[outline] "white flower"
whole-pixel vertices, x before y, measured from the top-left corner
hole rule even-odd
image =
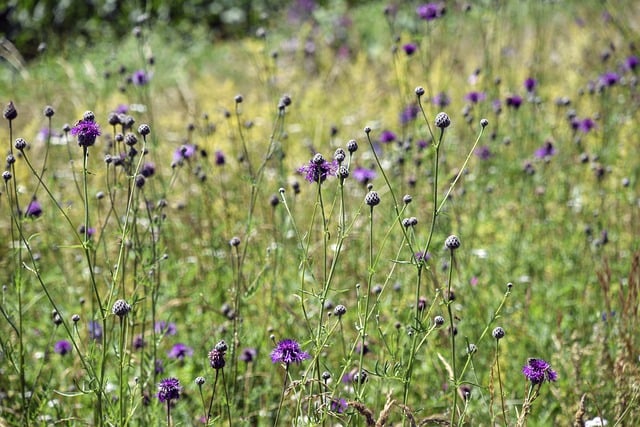
[[[591,420],[587,420],[584,425],[586,427],[597,427],[606,426],[608,423],[608,421],[597,416]]]

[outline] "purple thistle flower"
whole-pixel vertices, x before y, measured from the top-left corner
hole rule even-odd
[[[173,165],[182,164],[183,160],[187,160],[193,157],[196,153],[197,149],[195,145],[191,144],[185,144],[180,147],[174,151],[173,158]]]
[[[533,78],[529,77],[530,78],[526,78],[524,82],[524,86],[526,90],[528,93],[532,93],[534,92],[536,87],[537,87],[537,80]]]
[[[404,125],[416,119],[420,111],[419,107],[415,104],[412,104],[408,106],[401,112],[400,117],[400,121],[402,125]]]
[[[428,251],[426,254],[422,251],[419,251],[414,254],[414,256],[417,262],[423,261],[425,262],[431,259],[431,255]]]
[[[380,135],[380,142],[385,143],[390,143],[396,140],[396,134],[389,130],[384,130]]]
[[[362,184],[366,184],[376,178],[377,174],[374,170],[361,167],[356,167],[350,175],[357,181]]]
[[[150,80],[150,76],[143,70],[138,70],[133,73],[131,77],[131,81],[134,85],[138,86],[142,86],[147,84]]]
[[[492,108],[495,114],[499,115],[502,111],[502,102],[498,99],[494,99],[496,100],[492,101]]]
[[[54,352],[63,356],[68,353],[72,352],[72,345],[66,340],[62,340],[57,342],[56,342],[54,346]]]
[[[338,163],[334,160],[330,162],[325,160],[320,154],[316,154],[312,160],[308,164],[304,165],[297,170],[300,173],[304,174],[307,181],[312,183],[316,182],[320,183],[324,182],[329,175],[335,175],[338,168]]]
[[[405,53],[409,56],[411,56],[417,51],[418,47],[416,43],[410,42],[412,43],[407,43],[402,46],[404,47],[402,47]]]
[[[330,405],[330,410],[335,413],[341,414],[345,412],[347,410],[348,406],[347,401],[343,398],[339,398],[341,399],[332,399]]]
[[[161,403],[168,402],[171,400],[176,400],[180,398],[181,387],[178,379],[171,377],[161,380],[158,386],[158,392],[157,397]]]
[[[442,109],[450,104],[451,101],[449,96],[444,92],[439,93],[433,97],[432,102],[434,105],[440,107],[440,109]]]
[[[633,55],[630,55],[625,61],[625,68],[630,71],[634,71],[640,64],[640,60],[637,56]]]
[[[507,106],[513,108],[517,110],[521,105],[523,101],[522,97],[518,95],[511,95],[507,97],[506,98],[505,102]]]
[[[257,356],[257,350],[254,348],[245,348],[242,352],[239,357],[240,360],[247,363],[251,363]]]
[[[578,129],[584,133],[587,133],[591,131],[591,130],[595,128],[595,122],[590,118],[586,118],[578,121],[577,125],[577,129]]]
[[[176,335],[177,331],[176,324],[172,322],[167,322],[163,320],[159,321],[156,321],[155,326],[154,324],[154,329],[157,334],[161,334],[165,335],[170,336]]]
[[[77,122],[75,126],[70,130],[71,135],[77,136],[78,141],[78,145],[84,147],[88,147],[94,145],[97,137],[101,134],[99,126],[93,121],[84,119]]]
[[[119,104],[114,111],[115,113],[120,114],[127,114],[129,110],[129,109],[128,105],[124,104]]]
[[[546,141],[543,145],[543,146],[536,150],[534,154],[536,158],[544,159],[552,156],[556,153],[556,149],[554,147],[552,142],[550,141]]]
[[[620,78],[620,77],[617,73],[613,72],[607,72],[600,76],[599,80],[601,85],[603,86],[610,87],[615,85],[619,82]]]
[[[193,349],[182,343],[176,343],[167,354],[168,358],[177,359],[183,361],[185,357],[189,357],[193,355]]]
[[[135,336],[133,342],[133,349],[135,350],[139,350],[145,347],[145,343],[146,344],[142,335],[140,334],[139,334]]]
[[[485,146],[478,147],[474,152],[475,155],[482,160],[486,160],[490,159],[493,155],[490,150],[490,149],[487,145],[483,145]]]
[[[100,341],[103,335],[103,330],[101,324],[96,321],[93,320],[89,321],[88,326],[89,338],[96,341]]]
[[[86,231],[87,238],[88,237],[92,237],[95,235],[96,229],[93,227],[86,228],[84,224],[82,225],[80,225],[78,229],[78,233],[82,236],[84,236]]]
[[[213,369],[218,370],[224,368],[226,362],[224,358],[225,352],[215,348],[208,353],[208,357],[210,362],[210,365]]]
[[[215,153],[215,164],[219,166],[225,165],[226,161],[224,153],[220,150],[216,150]]]
[[[446,11],[444,3],[438,2],[438,3],[432,2],[417,6],[416,12],[421,19],[428,21],[434,20],[441,17]]]
[[[299,363],[306,359],[310,359],[310,355],[306,352],[302,351],[299,345],[295,340],[289,339],[284,339],[278,343],[271,353],[271,357],[272,363],[276,363],[280,362],[286,364],[287,366],[292,363]]]
[[[467,93],[464,98],[466,100],[474,104],[485,100],[487,95],[483,92],[473,91],[468,93]]]
[[[547,362],[542,359],[531,358],[527,360],[527,364],[522,368],[522,372],[529,381],[533,384],[541,384],[545,381],[550,382],[555,382],[557,379],[557,374],[550,366]]]
[[[35,198],[31,200],[26,209],[25,212],[26,217],[33,218],[37,218],[41,216],[43,211],[41,206],[39,202]]]
[[[416,144],[419,150],[421,151],[425,149],[429,146],[429,142],[427,140],[421,139],[417,141]]]

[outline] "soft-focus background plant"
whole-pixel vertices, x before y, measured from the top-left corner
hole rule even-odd
[[[375,425],[451,423],[462,425],[516,425],[528,409],[528,425],[586,425],[597,416],[624,426],[639,423],[638,293],[640,289],[638,120],[639,10],[635,2],[384,2],[301,1],[184,3],[174,10],[158,2],[133,5],[108,1],[85,8],[69,3],[11,2],[0,13],[4,36],[0,74],[0,101],[14,104],[18,116],[3,119],[0,138],[8,155],[0,201],[2,308],[0,327],[0,420],[9,425]],[[344,149],[349,176],[308,183],[304,172],[318,152],[330,163],[337,148]],[[521,371],[531,357],[546,360],[557,374],[557,381],[541,384],[538,398],[530,399],[533,386]],[[94,146],[83,149],[70,131],[89,109],[102,130]],[[282,358],[283,339],[294,339],[308,357]],[[441,134],[433,119],[444,110],[452,122]],[[180,381],[179,398],[157,385]],[[455,251],[444,244],[450,234],[462,242]],[[378,206],[364,202],[371,190],[380,196]],[[494,339],[498,325],[505,337]]]

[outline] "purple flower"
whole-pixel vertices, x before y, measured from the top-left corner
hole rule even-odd
[[[101,324],[96,321],[93,320],[89,321],[88,326],[89,338],[96,341],[102,340],[101,339],[103,335],[103,330]]]
[[[33,218],[37,218],[41,216],[43,211],[41,206],[39,202],[34,197],[28,205],[25,211],[25,213],[26,217]]]
[[[350,175],[357,181],[362,184],[366,184],[376,178],[377,174],[374,170],[361,167],[356,167]]]
[[[550,141],[546,141],[543,145],[543,146],[536,150],[534,154],[536,158],[544,159],[552,156],[556,153],[556,149],[554,147],[552,142]]]
[[[468,93],[467,93],[464,98],[466,100],[474,104],[485,100],[486,96],[484,92],[481,92],[473,91]]]
[[[176,324],[172,322],[167,322],[163,320],[159,321],[156,321],[155,326],[154,324],[154,329],[157,334],[161,334],[165,335],[170,336],[176,335],[177,331]]]
[[[578,121],[577,125],[577,129],[578,129],[584,133],[588,133],[589,132],[593,129],[595,128],[595,122],[590,118],[586,118]]]
[[[84,119],[77,122],[75,126],[71,129],[70,133],[75,136],[77,136],[78,141],[78,145],[84,147],[88,147],[94,145],[97,137],[101,134],[99,126],[95,122],[91,120],[84,120]]]
[[[149,82],[150,78],[150,76],[143,70],[137,70],[132,74],[131,79],[132,83],[135,85],[140,86],[145,85]]]
[[[244,348],[239,357],[240,360],[247,363],[251,363],[257,356],[257,350],[254,348]]]
[[[161,380],[158,386],[158,392],[157,397],[161,403],[168,402],[171,400],[176,400],[180,398],[181,387],[178,379],[171,377]]]
[[[434,105],[439,107],[442,109],[450,104],[450,98],[445,92],[441,92],[439,93],[433,97],[432,102]]]
[[[271,353],[271,357],[272,363],[276,363],[280,362],[288,365],[292,363],[299,363],[306,359],[310,358],[309,354],[301,350],[300,346],[295,340],[289,339],[284,339],[278,343]]]
[[[421,261],[425,262],[431,259],[431,255],[428,251],[426,254],[422,251],[419,251],[414,254],[415,259],[419,262]]]
[[[524,86],[526,90],[528,93],[532,93],[534,92],[536,87],[537,87],[537,83],[536,79],[529,77],[530,78],[526,78],[524,82]]]
[[[423,4],[417,7],[416,12],[421,19],[428,21],[434,20],[441,17],[446,11],[444,3],[438,2],[439,3],[432,2],[430,3]]]
[[[197,149],[195,145],[191,144],[185,144],[180,147],[174,151],[173,157],[173,161],[172,165],[182,164],[183,160],[187,160],[193,157],[196,153]]]
[[[401,112],[400,117],[400,122],[404,125],[416,119],[420,111],[419,107],[415,104],[412,104],[408,106]]]
[[[339,398],[341,399],[332,399],[330,405],[330,410],[333,412],[340,414],[344,413],[347,410],[348,406],[347,401],[343,398]]]
[[[483,145],[485,146],[478,147],[474,152],[475,155],[482,160],[486,160],[490,159],[493,155],[490,150],[489,146]]]
[[[54,346],[54,352],[63,356],[68,353],[72,352],[72,345],[66,340],[62,340],[57,342],[56,342]]]
[[[513,95],[506,97],[506,98],[505,102],[508,107],[511,107],[517,110],[521,105],[523,101],[522,97],[521,97],[517,95]]]
[[[531,358],[527,360],[527,364],[522,368],[522,372],[529,381],[533,384],[541,384],[545,381],[550,382],[555,382],[557,379],[557,373],[553,370],[547,362],[542,359]]]
[[[120,114],[127,114],[129,109],[128,105],[124,104],[119,104],[114,111],[115,113]]]
[[[215,348],[209,352],[208,356],[210,363],[210,365],[213,369],[218,370],[224,368],[225,362],[224,355],[225,357],[225,351],[222,351],[216,348]]]
[[[215,153],[215,164],[219,166],[225,165],[226,161],[224,153],[220,150],[216,150]]]
[[[139,334],[135,336],[133,340],[133,346],[134,350],[139,350],[145,347],[145,342],[143,336],[140,334]]]
[[[613,72],[607,72],[602,75],[601,75],[599,80],[602,86],[606,86],[609,87],[613,86],[619,82],[620,78],[620,77],[617,73]]]
[[[416,142],[416,144],[417,146],[420,151],[423,150],[429,146],[429,142],[427,140],[421,139]]]
[[[316,182],[320,183],[324,182],[329,175],[335,175],[339,164],[334,160],[330,162],[326,161],[323,156],[317,153],[309,163],[300,167],[297,171],[300,173],[305,174],[305,179],[310,182]]]
[[[637,56],[631,55],[626,59],[625,64],[625,68],[630,71],[634,71],[640,64],[640,60]]]
[[[380,142],[384,143],[388,143],[392,142],[396,140],[396,136],[392,131],[388,130],[384,130],[380,135]]]
[[[84,236],[86,232],[86,234],[89,238],[95,235],[96,229],[93,227],[86,228],[84,224],[82,225],[80,225],[78,229],[78,233],[82,236]]]
[[[168,358],[177,359],[183,361],[185,357],[189,357],[193,355],[193,349],[182,343],[176,343],[167,354]]]
[[[418,48],[417,44],[412,42],[410,43],[404,44],[402,48],[407,55],[410,56],[414,54]]]

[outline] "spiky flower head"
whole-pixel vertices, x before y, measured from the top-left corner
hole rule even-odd
[[[306,359],[310,358],[309,354],[301,349],[299,344],[295,340],[289,339],[284,339],[278,343],[271,353],[271,357],[272,363],[277,363],[279,362],[288,365],[292,363],[299,363]]]
[[[5,119],[11,121],[17,118],[18,114],[14,104],[13,101],[9,101],[9,102],[5,107],[3,111],[3,115]]]
[[[210,365],[213,369],[218,370],[224,368],[224,367],[226,363],[224,357],[226,352],[222,351],[217,350],[219,349],[214,348],[214,349],[210,351],[208,355],[210,363]]]
[[[342,315],[346,314],[347,310],[345,306],[341,304],[338,304],[334,309],[334,315],[338,316],[339,317],[344,316]]]
[[[70,132],[72,135],[77,136],[79,146],[86,147],[94,145],[97,137],[101,134],[100,128],[94,121],[95,117],[91,111],[84,113],[84,118],[76,123],[76,125],[72,128]]]
[[[114,304],[112,308],[112,313],[116,315],[121,318],[122,318],[127,315],[130,311],[131,310],[131,306],[124,300],[122,299],[118,299]]]
[[[435,119],[435,123],[436,127],[443,129],[449,127],[451,123],[451,121],[447,113],[443,112],[441,112],[436,115]]]
[[[158,385],[158,392],[157,397],[161,403],[168,402],[171,400],[176,400],[180,398],[181,387],[178,379],[173,377],[162,379]]]
[[[308,164],[304,165],[298,169],[298,172],[304,174],[307,181],[321,183],[325,181],[328,176],[335,175],[338,168],[338,162],[334,160],[330,162],[326,161],[320,153],[317,153],[310,161]]]
[[[555,382],[557,379],[557,374],[544,359],[529,358],[526,365],[522,368],[522,372],[529,381],[533,384],[541,384],[545,381],[550,382]]]

